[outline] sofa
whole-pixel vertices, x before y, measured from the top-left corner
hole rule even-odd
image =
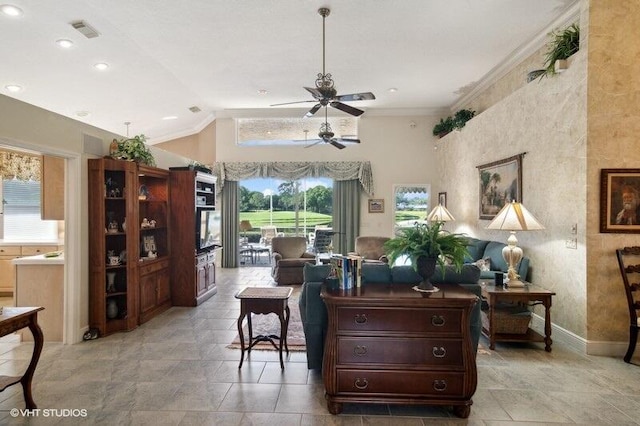
[[[306,263],[315,263],[316,260],[315,255],[306,251],[307,246],[306,237],[293,237],[275,237],[271,239],[272,255],[272,276],[278,285],[301,284],[303,281],[303,268]]]
[[[505,261],[502,255],[502,250],[507,244],[495,241],[484,240],[473,238],[468,238],[469,242],[468,250],[470,255],[465,259],[465,264],[475,264],[480,270],[480,279],[494,279],[496,273],[501,272],[506,273],[508,270],[508,265]],[[529,265],[529,258],[523,257],[516,267],[516,270],[522,281],[527,280]]]
[[[328,316],[325,304],[320,295],[321,287],[331,271],[331,265],[309,265],[303,267],[304,280],[299,301],[300,314],[305,335],[308,369],[322,369],[323,352],[328,323]],[[381,263],[363,263],[362,268],[362,286],[395,283],[405,283],[411,286],[419,283],[422,279],[411,266],[391,266]],[[460,272],[456,272],[453,266],[446,266],[444,277],[441,269],[437,268],[431,280],[435,285],[459,284],[480,298],[481,294],[481,288],[478,282],[480,274],[479,269],[474,265],[464,265]],[[472,310],[470,322],[470,329],[474,351],[476,351],[482,327],[480,305],[479,301]]]

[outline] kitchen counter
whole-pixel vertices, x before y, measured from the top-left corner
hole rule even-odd
[[[64,252],[58,256],[54,257],[45,257],[45,255],[26,256],[24,257],[13,259],[12,262],[15,265],[64,265]]]
[[[0,246],[64,246],[64,240],[14,240],[0,239]]]

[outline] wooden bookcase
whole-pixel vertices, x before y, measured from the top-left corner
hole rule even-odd
[[[169,277],[170,273],[169,200],[168,171],[156,168],[139,165],[133,162],[104,158],[88,160],[89,194],[89,231],[90,327],[98,329],[101,337],[115,332],[131,330],[171,306]],[[144,217],[152,225],[142,227]],[[147,249],[151,247],[153,252],[150,258]]]
[[[215,260],[217,250],[213,249],[198,251],[196,237],[197,207],[215,208],[215,177],[209,174],[197,171],[187,167],[170,168],[170,183],[172,190],[171,204],[172,222],[171,227],[182,231],[173,233],[171,243],[174,255],[172,261],[171,291],[173,304],[177,306],[197,306],[218,292],[215,280]]]

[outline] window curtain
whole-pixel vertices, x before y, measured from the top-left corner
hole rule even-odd
[[[334,252],[346,254],[355,250],[355,239],[359,235],[360,215],[360,209],[361,205],[360,201],[361,189],[359,181],[356,179],[353,180],[339,181],[334,182],[333,193],[333,229],[336,233],[333,237]]]
[[[222,258],[222,267],[227,268],[234,268],[238,266],[238,251],[239,247],[238,232],[239,227],[238,220],[239,188],[238,181],[228,181],[227,184],[221,194],[222,204],[221,227],[222,225],[221,235],[223,243]]]
[[[5,179],[15,179],[25,181],[31,180],[39,182],[41,174],[41,161],[39,156],[35,156],[5,151],[0,151],[0,178]]]
[[[222,216],[223,260],[222,267],[238,267],[238,220],[239,190],[238,181],[251,178],[276,178],[293,180],[308,177],[326,177],[334,179],[333,228],[342,233],[334,235],[334,245],[341,250],[353,251],[356,237],[359,231],[360,191],[364,190],[368,195],[373,195],[373,182],[370,162],[344,161],[346,162],[218,162],[213,165],[213,173],[217,178],[217,191],[223,199]],[[336,184],[346,181],[344,188],[336,195]],[[335,198],[341,198],[338,203]]]

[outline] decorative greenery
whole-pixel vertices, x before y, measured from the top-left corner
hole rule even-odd
[[[123,139],[117,142],[117,148],[111,155],[115,158],[132,161],[155,167],[155,160],[146,143],[146,136],[142,134],[127,139]]]
[[[417,259],[421,256],[437,259],[438,265],[444,270],[445,262],[450,261],[457,271],[461,270],[465,257],[469,255],[468,248],[468,240],[464,234],[454,234],[442,229],[444,222],[421,223],[417,222],[413,227],[401,229],[396,237],[385,242],[384,248],[391,265],[401,256],[408,256],[415,270],[417,266]]]
[[[433,135],[441,138],[450,132],[456,129],[461,129],[465,126],[467,121],[474,117],[476,112],[472,110],[467,109],[463,109],[456,112],[453,117],[449,116],[445,119],[441,119],[439,123],[434,126],[433,131]]]
[[[545,73],[541,76],[552,75],[556,73],[554,68],[556,60],[563,60],[568,58],[579,50],[580,30],[578,23],[574,23],[563,31],[555,31],[549,34],[553,38],[547,45],[547,50],[545,58]]]

